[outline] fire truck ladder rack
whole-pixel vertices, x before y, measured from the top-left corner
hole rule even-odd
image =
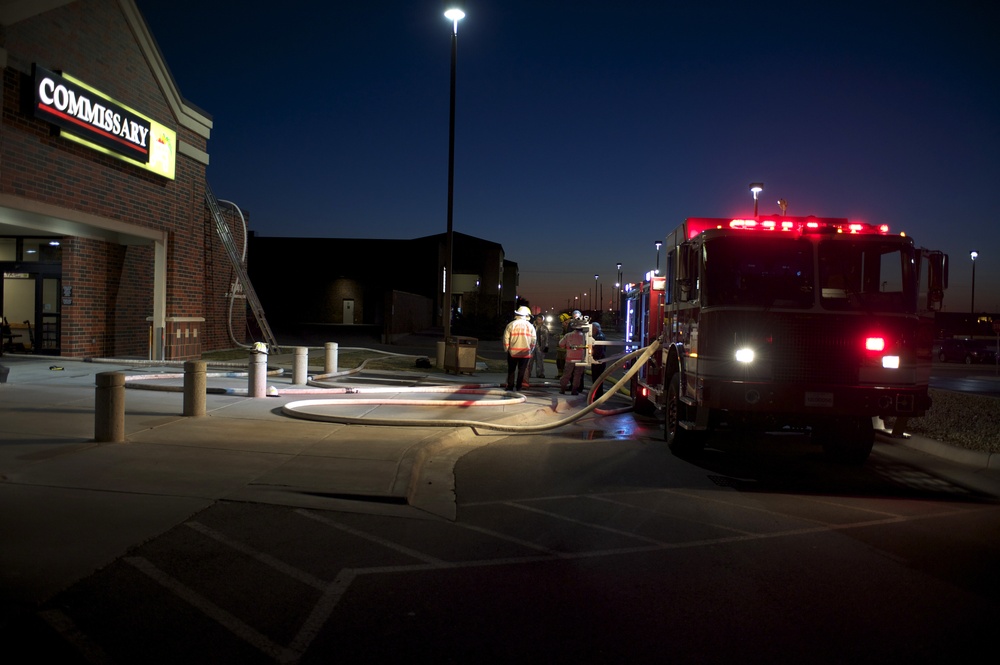
[[[225,247],[240,285],[271,353],[279,350],[276,340],[266,320],[262,306],[251,283],[245,266],[237,248],[229,227],[223,216],[217,199],[208,184],[206,183],[205,195],[207,205],[215,221],[217,232]]]

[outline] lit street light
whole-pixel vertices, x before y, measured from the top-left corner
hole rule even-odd
[[[453,22],[453,31],[451,43],[450,104],[449,137],[448,181],[447,222],[446,245],[446,261],[442,313],[444,329],[444,335],[446,343],[451,333],[451,312],[453,265],[453,239],[454,159],[455,127],[456,78],[457,60],[457,29],[458,23],[466,14],[456,7],[445,11],[444,16]]]
[[[615,321],[616,329],[619,324],[619,320],[621,309],[622,281],[622,262],[617,262],[617,281],[615,285],[616,287],[616,304]]]
[[[654,241],[656,249],[656,266],[654,274],[659,275],[660,250],[663,243],[659,240]]]
[[[970,251],[970,255],[972,262],[972,277],[971,300],[971,304],[970,309],[973,316],[973,324],[975,324],[975,272],[976,260],[978,256],[978,252],[974,250]]]
[[[598,288],[597,284],[599,275],[595,273],[594,277],[595,281],[595,287],[592,293],[592,301],[597,298]],[[600,303],[601,302],[597,301],[598,309],[600,308]],[[591,308],[593,310],[596,308],[592,305]]]
[[[754,217],[756,218],[758,215],[758,196],[763,190],[763,183],[751,183],[749,187],[752,193],[754,202]]]

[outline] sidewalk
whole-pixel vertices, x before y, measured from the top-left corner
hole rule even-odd
[[[93,362],[62,358],[5,355],[0,362],[10,370],[6,384],[0,385],[0,577],[3,605],[34,605],[125,553],[129,547],[158,535],[220,499],[425,518],[455,517],[452,466],[462,451],[506,434],[460,427],[363,426],[311,421],[287,416],[281,408],[289,402],[325,396],[297,394],[262,398],[208,394],[205,417],[183,417],[183,393],[143,389],[125,389],[125,443],[94,443],[95,374],[120,370],[126,377],[177,371],[177,378],[157,381],[161,386],[183,386],[182,368]],[[583,403],[581,397],[569,402],[552,389],[529,391],[521,404],[479,407],[370,405],[336,408],[342,415],[377,418],[458,419],[510,424],[559,420]],[[478,372],[474,375],[366,372],[342,380],[342,386],[502,384],[507,377]],[[291,355],[270,357],[268,367],[286,367],[285,376],[268,377],[268,385],[280,390],[292,388]],[[248,378],[208,378],[208,388],[247,389]],[[464,394],[460,399],[486,399]]]

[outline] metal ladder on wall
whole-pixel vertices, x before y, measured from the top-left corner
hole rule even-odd
[[[238,282],[241,287],[254,316],[271,353],[279,350],[277,342],[266,320],[262,306],[250,281],[248,274],[238,251],[230,229],[222,214],[218,201],[207,182],[205,188],[206,203],[215,221],[217,232],[225,247],[237,277]]]

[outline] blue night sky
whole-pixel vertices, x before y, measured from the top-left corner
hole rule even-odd
[[[976,248],[976,309],[1000,312],[1000,5],[980,0],[946,2],[705,2],[554,0],[468,0],[459,26],[454,229],[502,244],[508,258],[520,264],[520,295],[541,308],[565,307],[568,299],[593,291],[596,272],[608,303],[620,260],[626,281],[635,281],[657,262],[654,244],[686,217],[752,215],[749,182],[764,182],[760,213],[777,213],[777,198],[788,200],[788,214],[849,217],[906,232],[918,245],[949,252],[953,265],[944,311],[969,311],[972,273],[969,251]],[[137,0],[184,97],[213,116],[208,179],[218,197],[234,201],[251,216],[251,228],[263,236],[409,238],[446,231],[450,28],[443,0],[369,0],[290,3],[284,13],[272,1]]]

